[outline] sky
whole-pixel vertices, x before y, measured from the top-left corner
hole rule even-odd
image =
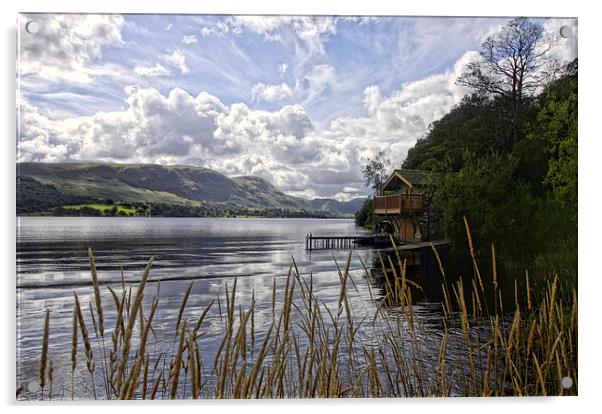
[[[396,167],[400,166],[413,144],[428,131],[429,124],[443,116],[470,91],[455,82],[468,63],[477,58],[481,42],[508,22],[507,18],[275,16],[21,14],[18,23],[17,101],[18,105],[17,160],[41,162],[98,162],[180,164],[210,168],[230,176],[259,175],[289,194],[308,198],[329,197],[343,201],[367,194],[360,167],[382,150]],[[571,38],[558,38],[549,54],[568,62],[577,56],[577,19],[539,19],[549,33],[558,33],[562,25],[572,28]],[[39,32],[30,34],[25,25],[35,19]]]

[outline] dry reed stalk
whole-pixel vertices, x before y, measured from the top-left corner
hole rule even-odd
[[[109,396],[109,382],[107,367],[106,349],[104,339],[104,314],[102,304],[102,300],[96,266],[91,247],[88,247],[88,254],[92,278],[95,301],[97,315],[98,317],[98,327],[93,313],[91,303],[90,304],[90,308],[96,336],[100,336],[102,339],[102,345],[103,357],[102,364],[105,390],[108,400]]]
[[[435,256],[438,266],[440,272],[444,279],[446,277],[443,265],[441,259],[435,246],[431,241],[430,245],[433,252]]]
[[[125,292],[125,281],[123,267],[124,266],[120,266],[120,272],[121,280],[122,292]]]
[[[48,358],[49,336],[49,328],[50,310],[47,308],[45,317],[43,338],[42,345],[39,374],[40,386],[42,390],[42,400],[43,398],[43,393],[46,382],[47,370]]]
[[[78,327],[77,310],[74,304],[72,324],[72,336],[71,359],[71,383],[72,381],[71,397],[72,401],[74,398],[74,373],[77,366],[77,361],[78,339]]]
[[[163,371],[161,371],[159,375],[154,381],[153,388],[150,398],[150,400],[154,400],[159,387],[162,379],[163,377]]]
[[[180,325],[184,311],[185,307],[191,291],[194,282],[191,282],[188,286],[186,290],[179,309],[176,323],[175,332],[176,337],[178,334]]]
[[[252,394],[253,390],[253,386],[255,386],[257,377],[259,371],[262,367],[264,360],[268,353],[268,348],[272,338],[271,336],[273,331],[274,326],[273,321],[265,335],[263,343],[257,358],[251,369],[247,383],[245,384],[241,393],[243,396],[246,395],[246,398],[250,398]]]
[[[197,321],[194,326],[192,333],[193,340],[195,340],[196,341],[198,333],[200,330],[203,321],[208,312],[213,305],[215,301],[213,299],[206,307],[199,317]]]
[[[535,394],[537,394],[537,386],[540,385],[541,391],[541,395],[546,396],[547,394],[546,390],[545,383],[541,367],[539,363],[535,354],[532,354],[534,364],[535,364],[537,375],[537,381],[535,385]]]
[[[198,399],[200,386],[199,381],[199,374],[197,370],[198,364],[197,366],[196,355],[197,355],[196,351],[197,349],[196,344],[191,335],[188,339],[188,349],[189,351],[188,356],[190,361],[191,387],[191,393],[192,399]]]
[[[95,336],[97,337],[99,336],[99,332],[96,320],[94,314],[91,301],[90,303],[89,301],[89,309],[91,318],[93,325]]]
[[[494,244],[491,245],[492,260],[493,278],[493,282],[494,288],[497,292],[498,286],[498,279],[497,268],[496,257],[495,248]]]
[[[113,348],[110,352],[110,359],[109,363],[110,367],[109,384],[112,389],[115,396],[119,395],[114,383],[115,374],[118,368],[118,356],[120,345],[120,338],[122,338],[125,332],[125,326],[123,321],[126,291],[123,291],[121,301],[119,298],[110,286],[109,289],[114,299],[117,311],[117,317],[114,329],[111,336]]]
[[[199,346],[196,342],[194,342],[195,348],[195,352],[196,372],[198,377],[197,381],[198,391],[198,396],[200,396],[200,392],[201,393],[205,383],[203,380],[203,365],[202,358]]]
[[[92,386],[94,395],[94,399],[96,399],[96,393],[93,372],[94,374],[95,366],[92,347],[87,328],[85,322],[77,294],[74,291],[75,305],[76,311],[81,332],[84,344],[84,348],[85,352],[88,371],[90,372],[92,380]]]
[[[104,336],[104,317],[102,305],[102,301],[95,262],[91,247],[89,248],[88,253],[92,278],[96,309],[98,317],[98,329],[100,333],[100,336]]]
[[[275,314],[276,296],[276,280],[274,277],[272,280],[272,302],[271,300],[272,308],[271,306],[272,311],[272,315],[274,318]]]
[[[150,258],[136,292],[133,307],[129,310],[128,323],[123,336],[123,348],[121,357],[112,381],[114,382],[118,395],[121,395],[124,374],[127,366],[133,332],[136,321],[137,313],[141,305],[147,280],[149,275],[153,260],[154,259]]]
[[[171,375],[172,377],[172,384],[169,396],[169,399],[176,399],[177,395],[177,388],[179,383],[179,379],[180,371],[182,363],[182,358],[184,350],[185,339],[186,329],[186,321],[184,321],[181,331],[180,339],[177,351],[174,362],[173,370]]]
[[[125,382],[120,395],[120,399],[132,399],[135,391],[138,386],[140,371],[145,358],[147,340],[149,331],[159,302],[157,298],[155,298],[152,305],[150,314],[147,323],[141,322],[144,326],[140,337],[137,355],[129,375]]]
[[[482,294],[485,292],[480,272],[477,262],[476,257],[476,253],[470,229],[469,224],[466,217],[463,217],[467,236],[469,244],[469,248],[471,256],[473,263],[473,267],[477,275]]]
[[[144,364],[143,379],[142,389],[141,391],[142,399],[145,400],[147,395],[148,385],[148,377],[149,373],[148,368],[149,370],[150,357],[148,353],[147,352],[146,357]]]
[[[446,365],[447,342],[448,338],[447,331],[445,331],[443,337],[440,348],[439,352],[438,361],[439,369],[441,380],[441,386],[442,396],[448,396],[447,386]]]
[[[53,384],[54,368],[53,361],[49,359],[48,379],[49,377],[49,390],[48,399],[51,400],[52,400],[52,388]]]

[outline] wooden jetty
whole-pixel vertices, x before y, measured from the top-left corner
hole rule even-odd
[[[310,251],[315,250],[344,249],[350,249],[360,247],[379,247],[387,249],[392,249],[391,240],[389,235],[365,235],[343,236],[315,236],[311,233],[306,235],[306,250]],[[446,245],[450,244],[449,240],[437,240],[433,241],[402,243],[396,241],[398,251],[418,250],[426,247]]]
[[[390,237],[387,235],[365,235],[343,236],[315,236],[311,233],[306,235],[306,250],[310,251],[315,250],[342,249],[350,249],[360,247],[365,247],[369,246],[374,247],[385,247],[390,246]]]

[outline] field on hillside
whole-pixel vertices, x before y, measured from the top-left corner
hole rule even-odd
[[[134,208],[130,207],[126,207],[122,205],[114,204],[113,205],[109,204],[91,203],[93,204],[66,205],[62,207],[67,210],[81,210],[87,208],[98,210],[101,214],[105,214],[105,212],[115,209],[117,213],[131,215],[136,215],[138,211]]]

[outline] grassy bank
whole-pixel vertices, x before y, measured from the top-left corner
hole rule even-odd
[[[113,299],[111,306],[103,302],[94,259],[90,250],[91,284],[95,299],[87,319],[76,294],[74,300],[71,359],[72,385],[76,378],[86,378],[94,393],[88,398],[133,399],[229,398],[476,396],[575,395],[577,391],[577,290],[563,290],[557,277],[550,277],[535,290],[528,274],[524,274],[524,289],[516,282],[513,300],[509,304],[498,289],[499,276],[495,259],[491,268],[481,269],[474,259],[474,278],[470,281],[446,282],[444,263],[439,262],[444,281],[441,324],[439,334],[422,339],[439,344],[433,370],[426,367],[423,362],[432,359],[417,341],[429,332],[414,313],[413,298],[420,286],[406,277],[405,264],[398,255],[382,266],[395,269],[393,278],[385,280],[384,290],[378,294],[370,291],[375,313],[358,320],[348,298],[358,284],[349,271],[352,256],[350,252],[345,264],[333,263],[340,280],[338,305],[329,308],[318,299],[312,275],[304,276],[293,261],[283,290],[273,286],[269,329],[258,333],[255,319],[258,309],[254,293],[249,306],[239,305],[236,279],[224,289],[224,302],[212,302],[192,320],[183,317],[193,284],[183,293],[171,341],[165,345],[170,351],[157,354],[149,347],[158,322],[154,318],[162,300],[158,293],[146,307],[143,302],[152,265],[150,260],[137,286],[107,287]],[[51,346],[52,318],[47,311],[45,329],[40,338],[42,345],[39,376],[40,392],[27,398],[48,399],[71,399],[72,390],[52,393],[52,363],[48,350]],[[217,350],[208,351],[205,318],[210,311],[219,313],[223,325]],[[575,382],[568,390],[560,386],[563,377],[569,377]],[[499,296],[494,308],[487,306],[486,295]],[[462,369],[450,369],[451,357],[460,360]],[[104,326],[110,312],[115,316],[113,326]],[[475,250],[468,232],[471,254]],[[487,291],[490,283],[494,292]]]

